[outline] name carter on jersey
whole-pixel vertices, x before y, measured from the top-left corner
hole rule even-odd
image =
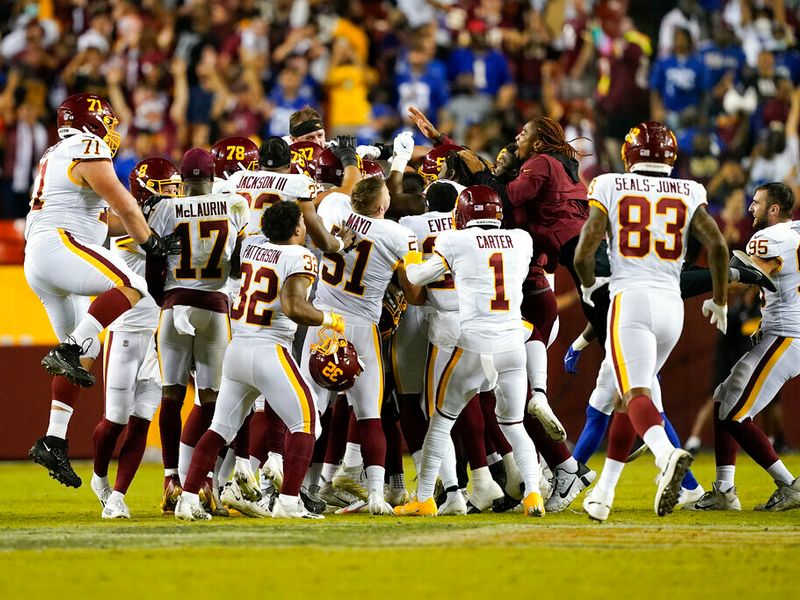
[[[175,203],[175,215],[177,219],[193,218],[211,216],[228,216],[227,203],[224,201],[213,201],[211,202],[202,202],[195,205],[191,204],[187,206],[180,203]]]
[[[476,241],[479,248],[484,249],[506,249],[514,247],[511,236],[505,235],[477,235]]]

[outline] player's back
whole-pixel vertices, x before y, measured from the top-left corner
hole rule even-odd
[[[320,273],[320,282],[317,288],[315,304],[328,307],[345,315],[378,324],[381,314],[383,296],[395,270],[406,253],[417,248],[416,238],[411,231],[395,222],[384,219],[375,219],[353,212],[348,195],[333,192],[320,203],[318,212],[327,229],[334,230],[339,227],[347,227],[354,231],[357,240],[353,249],[345,254],[324,253]]]
[[[524,343],[520,306],[522,302],[522,285],[527,275],[533,252],[532,236],[522,230],[484,229],[473,227],[465,229],[443,232],[438,236],[435,250],[446,262],[453,275],[458,296],[461,331],[459,346],[481,352],[501,351]]]
[[[702,185],[694,181],[629,173],[619,174],[599,175],[589,186],[589,202],[607,213],[609,241],[608,251],[611,269],[610,291],[612,295],[625,289],[649,288],[679,292],[680,274],[685,254],[690,224],[696,210],[706,204],[706,190]]]
[[[313,281],[317,275],[317,261],[307,248],[297,245],[284,245],[272,244],[262,235],[252,235],[243,241],[240,255],[241,259],[242,283],[238,298],[234,302],[230,312],[231,322],[234,337],[270,341],[291,348],[297,324],[285,315],[281,306],[280,293],[282,287],[289,277],[297,275],[307,277]]]
[[[777,224],[756,232],[748,243],[747,250],[748,254],[765,259],[776,258],[780,260],[781,267],[773,276],[777,290],[773,292],[763,289],[765,303],[762,308],[761,330],[765,333],[788,337],[800,337],[800,221],[790,221]]]
[[[451,230],[453,226],[453,216],[451,212],[443,212],[431,211],[420,215],[404,216],[398,222],[409,229],[415,234],[424,259],[428,259],[433,254],[437,237],[441,232]],[[426,285],[427,293],[426,305],[440,311],[458,311],[458,298],[455,291],[455,285],[451,274],[447,274],[440,280]]]
[[[261,221],[264,211],[273,204],[280,201],[295,201],[299,199],[310,199],[316,195],[316,183],[310,178],[303,174],[283,173],[277,173],[265,170],[244,170],[233,173],[228,179],[231,189],[246,199],[250,210],[250,219],[246,231],[247,235],[259,234],[261,230]]]
[[[108,203],[86,184],[74,178],[72,171],[80,161],[112,160],[110,148],[101,138],[89,133],[70,135],[49,148],[40,159],[38,170],[32,189],[31,209],[26,220],[26,240],[40,232],[64,229],[77,239],[85,243],[103,244],[108,232]]]
[[[211,292],[223,290],[230,271],[230,263],[239,233],[248,224],[249,212],[245,199],[235,194],[208,194],[204,195],[172,198],[165,199],[157,204],[149,220],[151,227],[160,235],[177,234],[182,242],[182,254],[168,257],[165,291],[182,288],[191,290]]]

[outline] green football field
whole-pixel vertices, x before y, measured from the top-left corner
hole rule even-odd
[[[144,465],[126,498],[134,518],[129,521],[101,521],[99,505],[88,486],[90,463],[76,466],[85,483],[79,491],[55,484],[38,465],[0,462],[0,598],[215,598],[244,597],[393,598],[595,598],[738,597],[788,598],[796,596],[800,561],[800,511],[774,514],[755,513],[751,507],[769,497],[774,485],[747,457],[740,458],[737,479],[743,512],[699,514],[681,510],[664,519],[652,514],[655,472],[650,455],[627,467],[617,491],[616,504],[608,523],[592,523],[580,511],[582,495],[568,512],[534,520],[516,513],[427,519],[333,515],[320,522],[233,518],[201,523],[179,523],[158,513],[157,504],[162,478],[158,465]],[[713,456],[700,455],[694,470],[706,487],[713,478]],[[800,472],[800,456],[789,456],[786,463],[794,473]],[[602,465],[602,457],[595,456],[592,467]]]

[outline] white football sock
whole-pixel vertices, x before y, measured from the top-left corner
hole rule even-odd
[[[769,467],[767,468],[767,472],[772,476],[773,480],[782,482],[790,486],[795,479],[785,466],[782,460],[778,460]]]
[[[447,446],[454,421],[444,417],[437,412],[431,418],[428,431],[422,448],[423,456],[418,483],[417,497],[418,501],[423,502],[432,497],[436,480],[443,459],[447,451]]]
[[[406,490],[406,484],[404,476],[404,473],[396,474],[390,475],[389,480],[389,485],[391,489],[396,490]]]
[[[73,408],[66,404],[56,400],[52,400],[51,405],[49,425],[46,435],[56,437],[62,439],[66,439],[66,435],[70,419],[73,413]]]
[[[606,457],[604,465],[596,486],[606,492],[613,492],[618,482],[625,464],[626,463],[607,458]]]
[[[454,446],[451,437],[448,437],[446,450],[439,470],[439,475],[445,489],[455,486],[458,486],[458,481],[456,465],[457,461]]]
[[[725,492],[735,485],[735,465],[724,465],[716,467],[716,486],[719,491]]]
[[[109,502],[116,499],[120,500],[124,500],[125,494],[122,493],[118,491],[114,490],[111,494],[109,498]]]
[[[572,455],[566,460],[558,465],[552,470],[560,469],[564,470],[570,473],[576,473],[578,470],[578,464],[576,459]]]
[[[83,347],[87,340],[92,340],[92,346],[95,342],[95,338],[102,332],[104,328],[93,315],[87,313],[70,335],[78,345]],[[88,343],[87,345],[87,351],[89,348]]]
[[[178,473],[178,469],[174,468],[170,468],[168,469],[164,469],[164,475],[165,477],[169,477],[173,475],[177,475]]]
[[[351,468],[363,464],[360,444],[357,444],[348,442],[346,446],[343,462],[344,468]]]
[[[91,483],[92,487],[96,487],[99,483],[100,486],[107,487],[109,486],[109,481],[108,476],[101,477],[94,473],[92,475],[92,481]]]
[[[319,486],[320,475],[322,471],[323,467],[323,463],[312,463],[305,475],[303,483],[303,487],[306,491],[312,486]]]
[[[489,454],[488,453],[487,457],[487,466],[491,466],[503,460],[503,457],[497,452],[493,452]]]
[[[219,483],[219,485],[223,485],[231,479],[234,471],[237,457],[232,449],[228,448],[226,453],[223,459],[216,463],[215,469]]]
[[[655,457],[656,465],[661,469],[669,456],[675,449],[670,441],[663,426],[659,424],[651,426],[644,434],[643,439],[645,443]]]
[[[513,448],[513,456],[525,486],[525,495],[534,492],[539,492],[539,487],[541,475],[537,453],[533,442],[521,423],[499,425],[501,430]]]
[[[257,474],[260,468],[260,462],[258,458],[254,456],[251,455],[249,458],[252,471]]]
[[[328,463],[323,463],[321,474],[322,480],[327,483],[331,481],[339,465]]]
[[[412,460],[413,460],[417,477],[419,477],[421,471],[422,457],[422,449],[412,453]]]
[[[529,382],[532,389],[539,389],[546,392],[547,386],[547,351],[545,346],[540,340],[534,340],[525,344],[525,348],[527,357],[527,370]]]
[[[291,496],[283,494],[279,494],[278,500],[280,501],[282,505],[289,507],[297,505],[299,500],[299,496]]]
[[[365,467],[368,483],[368,495],[371,496],[376,495],[382,498],[384,497],[383,489],[385,474],[385,468],[382,466],[373,465]]]
[[[194,448],[181,442],[179,445],[179,450],[178,473],[181,484],[181,486],[184,486],[186,482],[186,476],[188,475],[188,471],[190,467]]]

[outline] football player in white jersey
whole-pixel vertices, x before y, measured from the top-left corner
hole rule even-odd
[[[436,255],[422,263],[420,253],[412,253],[406,258],[409,280],[419,286],[436,281],[449,272],[453,276],[458,299],[460,328],[457,341],[437,387],[435,408],[425,440],[416,500],[394,510],[396,514],[406,516],[432,516],[438,514],[433,490],[453,424],[468,402],[482,389],[495,389],[497,419],[502,431],[511,444],[525,487],[523,508],[526,515],[540,516],[544,514],[544,502],[539,492],[540,472],[535,448],[522,423],[525,410],[527,382],[525,343],[526,335],[521,316],[522,288],[533,253],[532,239],[526,231],[500,229],[502,221],[502,201],[491,188],[479,185],[466,188],[459,196],[455,211],[455,229],[439,233],[434,248]]]
[[[120,135],[115,131],[118,121],[109,103],[94,94],[77,94],[66,99],[57,110],[59,142],[49,148],[41,158],[26,223],[25,275],[29,285],[43,303],[59,343],[41,362],[54,377],[49,427],[45,436],[36,441],[29,454],[35,462],[47,468],[53,478],[68,486],[79,488],[81,481],[69,463],[66,438],[67,428],[78,396],[79,386],[88,387],[96,382],[89,369],[100,350],[99,333],[148,294],[144,278],[134,273],[123,261],[102,246],[108,234],[131,236],[146,253],[161,255],[179,251],[180,244],[174,240],[164,240],[152,233],[135,200],[117,179],[111,160],[120,143]]]
[[[109,326],[104,351],[104,366],[105,412],[93,433],[94,463],[91,487],[103,506],[101,518],[130,518],[130,512],[123,498],[137,471],[144,453],[149,425],[161,401],[161,382],[154,337],[160,311],[154,300],[148,295]],[[177,166],[162,158],[150,158],[137,163],[130,175],[130,189],[146,217],[161,197],[179,195],[182,184]],[[111,239],[111,250],[123,259],[134,272],[145,277],[146,255],[129,235]],[[127,425],[126,434],[119,453],[117,476],[112,489],[108,479],[108,467],[119,437]]]
[[[343,226],[353,229],[358,241],[353,250],[345,255],[326,253],[323,258],[314,306],[342,313],[347,321],[346,337],[354,346],[364,366],[364,371],[346,395],[358,421],[361,446],[368,482],[368,510],[374,514],[391,514],[391,508],[385,500],[383,488],[386,444],[380,418],[383,395],[383,361],[378,323],[381,315],[384,294],[395,270],[408,302],[419,304],[423,299],[421,288],[408,284],[402,264],[402,256],[417,247],[415,235],[402,225],[383,219],[390,203],[388,191],[382,179],[371,177],[356,183],[352,198],[337,192],[329,194],[318,207],[319,214],[328,229],[334,231]],[[303,347],[302,366],[304,374],[308,374],[310,344],[317,340],[319,328],[310,327]],[[323,414],[336,394],[318,387],[319,410]]]
[[[734,483],[737,443],[774,479],[777,489],[765,503],[756,506],[754,510],[781,511],[800,507],[800,478],[795,479],[780,459],[769,440],[753,419],[772,401],[785,383],[800,374],[800,221],[791,221],[796,198],[791,188],[783,183],[775,182],[758,186],[749,209],[756,232],[747,245],[747,254],[755,265],[773,277],[777,291],[763,290],[762,319],[758,332],[754,336],[755,346],[736,363],[728,377],[714,392],[716,479],[711,490],[689,508],[700,510],[742,510]]]
[[[581,280],[584,301],[592,305],[591,294],[608,282],[612,305],[608,318],[605,362],[615,373],[615,384],[633,428],[623,436],[623,427],[612,427],[609,437],[609,457],[596,485],[584,501],[584,508],[594,520],[607,520],[613,502],[614,490],[632,445],[635,431],[649,447],[660,471],[653,508],[660,517],[669,514],[677,504],[682,480],[692,461],[690,453],[673,446],[662,424],[660,396],[653,394],[656,377],[680,337],[683,320],[683,304],[680,294],[680,274],[690,233],[708,248],[714,297],[704,302],[703,311],[720,330],[725,331],[728,276],[728,259],[725,241],[706,209],[706,190],[696,182],[669,178],[678,151],[674,134],[660,122],[648,121],[631,128],[621,149],[628,173],[600,175],[589,186],[590,217],[583,227],[575,255],[575,268]],[[605,235],[609,238],[608,251],[611,268],[610,280],[595,277],[595,253]],[[620,425],[626,417],[621,413],[615,417]]]
[[[165,461],[165,477],[177,472],[182,482],[189,465],[192,448],[211,422],[222,369],[222,359],[229,340],[229,300],[225,289],[232,261],[238,259],[238,248],[249,220],[249,209],[244,198],[235,194],[212,194],[214,163],[210,152],[194,147],[185,153],[180,166],[186,197],[165,199],[157,204],[149,221],[155,232],[176,233],[183,241],[182,254],[168,259],[158,337],[158,347],[163,386],[161,413],[173,414],[175,425],[180,425],[180,410],[193,363],[195,368],[195,381],[200,403],[194,406],[180,434],[180,427],[161,429],[162,450]]]
[[[295,203],[280,202],[265,210],[263,234],[250,236],[243,242],[241,250],[241,269],[243,281],[238,300],[231,311],[233,338],[225,354],[223,377],[213,423],[197,445],[183,491],[175,511],[176,518],[188,520],[210,519],[202,507],[198,495],[220,449],[231,441],[259,395],[263,395],[285,423],[290,433],[286,445],[284,475],[279,495],[272,509],[272,517],[301,518],[324,518],[306,511],[299,497],[301,484],[310,461],[317,429],[317,409],[313,391],[302,375],[291,353],[293,339],[298,323],[329,327],[340,333],[344,331],[344,318],[330,311],[320,312],[307,300],[310,287],[317,275],[317,260],[303,245],[306,233],[301,212]]]

